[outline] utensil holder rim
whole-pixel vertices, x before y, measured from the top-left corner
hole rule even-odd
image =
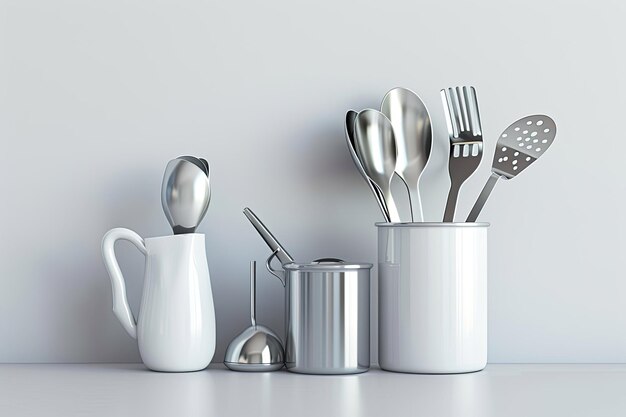
[[[389,222],[379,222],[374,224],[377,227],[406,227],[410,228],[433,227],[442,227],[457,228],[474,227],[485,228],[490,227],[490,223],[484,222],[401,222],[397,223]]]

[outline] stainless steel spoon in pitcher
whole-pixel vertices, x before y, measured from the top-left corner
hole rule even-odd
[[[175,234],[194,233],[197,227],[207,212],[211,197],[210,184],[210,175],[209,166],[206,160],[188,156],[182,156],[168,162],[164,175],[161,194],[162,206],[166,216]]]

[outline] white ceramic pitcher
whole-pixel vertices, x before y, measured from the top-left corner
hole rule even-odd
[[[202,370],[209,365],[215,350],[215,313],[208,267],[206,258],[204,234],[193,233],[143,239],[136,233],[126,228],[115,228],[106,233],[102,242],[103,259],[111,279],[113,298],[113,311],[131,337],[137,338],[141,358],[146,366],[154,371],[181,372]],[[130,241],[146,256],[144,285],[138,320],[134,318],[127,300],[124,279],[114,253],[114,243],[120,239]]]

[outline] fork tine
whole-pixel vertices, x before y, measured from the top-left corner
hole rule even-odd
[[[449,88],[448,90],[450,101],[453,111],[452,113],[457,125],[458,133],[463,132],[465,129],[463,124],[463,120],[461,116],[461,111],[459,102],[459,98],[457,92],[454,88]]]
[[[467,99],[462,88],[460,87],[456,87],[457,99],[459,103],[460,112],[460,116],[462,120],[462,127],[461,131],[469,131],[471,130],[468,112]]]
[[[471,129],[473,136],[482,136],[482,128],[480,118],[479,108],[476,93],[475,88],[470,86],[465,88],[468,101],[468,106],[470,109]]]
[[[470,102],[471,100],[470,94],[466,85],[461,88],[459,86],[459,90],[462,91],[461,96],[464,105],[466,110],[465,116],[467,117],[466,131],[473,132],[473,127],[474,123],[473,116],[473,110]]]
[[[441,97],[444,108],[444,112],[446,120],[449,136],[455,138],[459,136],[459,128],[453,105],[452,99],[450,95],[450,89],[442,89],[440,92]]]
[[[461,116],[461,112],[458,95],[456,89],[450,87],[448,90],[450,97],[451,103],[453,110],[453,115],[456,121],[459,133],[465,130],[463,123],[463,120]]]

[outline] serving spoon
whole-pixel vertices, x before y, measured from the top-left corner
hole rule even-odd
[[[370,179],[365,171],[361,162],[356,152],[355,143],[355,134],[354,136],[355,121],[358,114],[356,111],[350,110],[346,113],[345,128],[345,133],[349,150],[354,163],[362,177],[365,179],[370,189],[375,196],[378,204],[382,212],[386,222],[390,222],[388,211],[383,195],[377,185]]]
[[[419,189],[419,180],[431,153],[432,141],[432,133],[431,120],[427,108],[420,98],[413,91],[399,87],[391,90],[385,95],[381,107],[381,111],[390,121],[394,128],[397,156],[395,171],[405,184],[409,193],[412,222],[423,222],[424,220]]]
[[[366,109],[358,113],[355,122],[355,144],[356,152],[366,174],[381,191],[387,206],[390,222],[400,222],[400,217],[391,192],[391,181],[395,173],[397,152],[393,127],[390,120],[381,112],[371,109]]]

